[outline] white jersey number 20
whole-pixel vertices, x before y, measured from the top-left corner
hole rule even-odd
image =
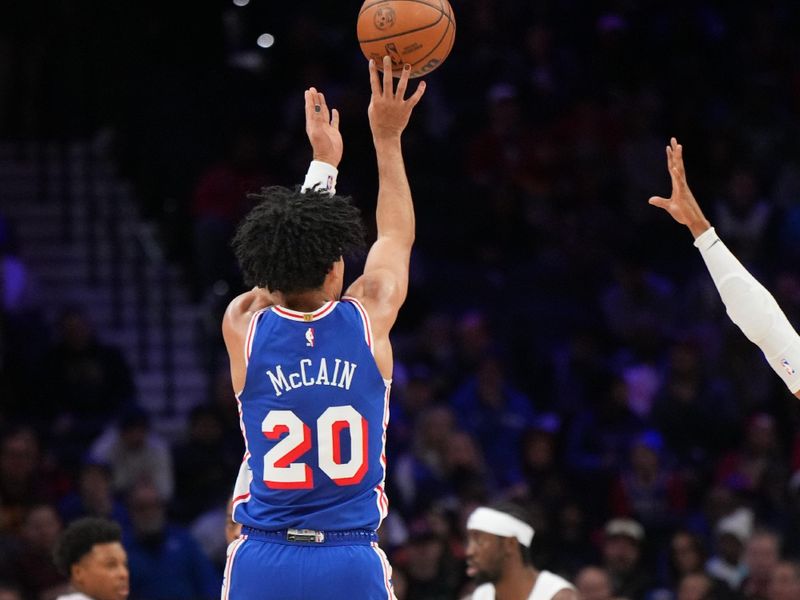
[[[368,467],[367,452],[368,437],[367,420],[351,405],[328,407],[316,421],[316,436],[319,468],[337,485],[355,485],[363,479]],[[313,448],[311,429],[294,412],[287,410],[273,410],[268,413],[262,423],[262,432],[270,440],[281,439],[264,455],[264,483],[271,489],[282,489],[313,488],[314,484],[312,468],[307,464],[295,461]],[[346,427],[350,431],[350,459],[343,463],[341,457],[341,434]]]

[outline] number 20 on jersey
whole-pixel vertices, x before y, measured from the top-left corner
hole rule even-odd
[[[316,446],[319,468],[336,484],[342,486],[355,485],[361,482],[368,468],[367,450],[368,444],[368,421],[351,405],[328,407],[316,421]],[[262,432],[268,440],[280,440],[264,455],[264,484],[271,489],[297,489],[314,487],[314,474],[309,464],[295,461],[313,449],[312,429],[291,410],[271,410],[262,422]],[[350,455],[347,461],[342,460],[341,439],[344,429],[349,429]]]

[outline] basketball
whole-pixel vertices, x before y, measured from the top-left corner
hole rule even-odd
[[[399,77],[405,63],[412,65],[410,77],[419,77],[430,73],[444,62],[453,47],[456,28],[454,15],[448,0],[366,0],[360,9],[357,25],[357,37],[362,51],[367,58],[376,60],[377,68],[382,69],[382,58],[387,55],[391,57],[393,77]]]

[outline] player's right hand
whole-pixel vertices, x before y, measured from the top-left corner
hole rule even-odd
[[[666,149],[668,170],[670,175],[672,186],[671,198],[654,196],[649,199],[649,204],[663,209],[671,215],[675,221],[688,227],[695,238],[709,228],[710,224],[702,212],[687,183],[682,154],[682,147],[673,136]]]
[[[395,91],[393,84],[391,58],[387,56],[383,60],[383,83],[380,82],[375,61],[370,59],[369,66],[370,83],[372,93],[368,113],[371,130],[375,139],[383,139],[395,137],[399,137],[409,121],[412,110],[419,101],[424,93],[426,85],[424,81],[420,82],[414,92],[408,99],[404,98],[411,70],[409,65],[405,65]]]
[[[339,112],[335,109],[329,110],[324,95],[312,87],[304,92],[305,106],[306,132],[312,147],[313,159],[328,163],[337,168],[341,160],[343,152],[343,142],[339,127]]]

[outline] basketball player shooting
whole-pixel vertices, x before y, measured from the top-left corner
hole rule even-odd
[[[367,254],[364,270],[342,297],[344,256],[364,243],[360,214],[349,199],[333,193],[342,150],[338,113],[328,109],[323,95],[313,88],[305,92],[306,129],[315,156],[301,192],[281,187],[266,188],[254,197],[261,201],[244,220],[233,241],[246,284],[254,288],[232,300],[223,319],[223,334],[229,355],[246,451],[234,494],[233,520],[242,524],[242,535],[229,545],[222,599],[250,600],[363,599],[393,598],[390,565],[377,543],[376,531],[389,507],[384,491],[386,430],[393,355],[388,335],[407,294],[410,254],[415,235],[414,208],[401,152],[401,135],[425,89],[424,81],[405,99],[410,71],[406,66],[394,91],[389,57],[384,58],[382,83],[373,60],[369,65],[371,97],[368,114],[378,164],[377,239]]]
[[[722,299],[731,320],[741,329],[745,336],[762,350],[769,365],[783,380],[792,393],[800,399],[800,338],[771,294],[749,273],[724,244],[702,212],[687,183],[681,146],[674,137],[666,149],[668,168],[672,184],[671,198],[651,197],[648,203],[666,210],[678,223],[686,225],[695,239],[694,244],[699,250]]]

